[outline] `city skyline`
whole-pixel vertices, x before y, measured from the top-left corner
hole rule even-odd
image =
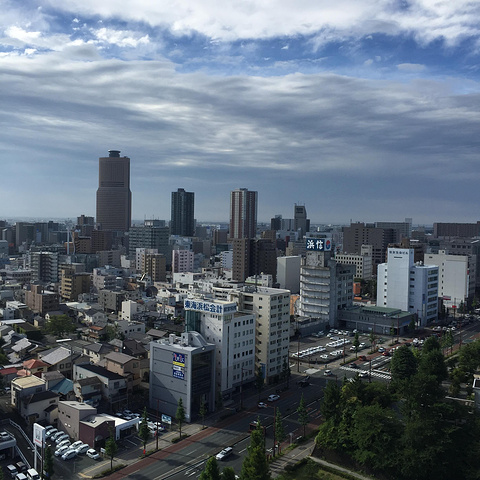
[[[206,1],[159,4],[85,0],[81,2],[50,0],[16,2],[8,0],[2,4],[0,47],[1,150],[3,183],[0,192],[0,218],[74,218],[82,213],[94,217],[98,158],[112,148],[131,158],[132,218],[170,218],[170,193],[180,187],[195,194],[195,217],[200,221],[229,221],[229,192],[242,186],[258,193],[258,221],[265,222],[276,214],[293,219],[293,204],[305,204],[312,224],[413,219],[418,225],[436,222],[475,222],[478,200],[478,144],[480,91],[478,62],[480,39],[480,5],[462,0],[456,2],[416,0],[402,2],[341,0],[335,3],[305,1],[290,5],[278,0],[267,4],[233,2],[227,9]]]

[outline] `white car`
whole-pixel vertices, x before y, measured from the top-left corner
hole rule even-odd
[[[58,433],[58,429],[54,428],[51,429],[49,429],[45,434],[46,439],[47,438],[52,437],[57,433]]]
[[[77,456],[77,454],[76,450],[72,449],[69,449],[60,457],[64,460],[68,460],[73,458]]]
[[[226,458],[232,454],[233,452],[233,448],[231,447],[226,447],[226,448],[219,452],[216,456],[216,460],[222,460]]]
[[[86,453],[87,456],[92,459],[96,460],[100,458],[100,456],[98,452],[94,449],[88,449]]]
[[[280,397],[280,396],[276,394],[272,394],[268,396],[268,401],[273,402],[271,401],[275,401],[281,398]]]
[[[58,457],[58,456],[62,456],[67,450],[71,449],[71,447],[67,445],[66,445],[57,449],[54,453],[54,455]]]
[[[64,446],[70,446],[71,444],[70,440],[68,439],[66,439],[58,443],[56,448],[58,449]]]
[[[65,432],[61,431],[59,431],[55,432],[55,433],[51,435],[51,439],[52,441],[56,441],[60,436],[65,435]]]
[[[89,449],[90,448],[88,444],[83,444],[81,445],[75,449],[76,453],[79,454],[85,454]]]
[[[57,445],[64,441],[69,439],[69,435],[65,433],[61,434],[63,435],[58,436],[55,440],[55,442]]]
[[[84,444],[84,442],[80,440],[73,442],[70,448],[75,449]]]

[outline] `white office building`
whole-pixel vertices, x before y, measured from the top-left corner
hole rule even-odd
[[[277,258],[277,281],[280,288],[288,290],[293,294],[296,294],[300,292],[300,278],[301,256],[285,256]]]
[[[462,301],[465,304],[470,296],[473,298],[475,291],[475,274],[474,269],[469,269],[469,257],[465,255],[448,255],[445,250],[440,250],[438,254],[424,254],[424,263],[437,266],[439,270],[438,296],[443,299],[444,304],[448,309],[455,305],[458,307]]]
[[[264,287],[246,287],[241,291],[232,292],[229,298],[236,299],[239,310],[247,314],[253,313],[256,317],[255,330],[255,370],[261,369],[266,383],[272,383],[281,377],[285,362],[288,362],[288,354],[290,334],[290,294],[289,290]]]
[[[231,394],[243,384],[250,382],[255,379],[255,315],[251,313],[243,313],[237,312],[237,302],[207,299],[200,296],[193,298],[188,298],[184,302],[186,325],[188,331],[197,331],[204,337],[206,341],[215,345],[215,372],[216,388],[222,395]]]
[[[299,315],[317,319],[319,324],[327,323],[332,327],[336,326],[338,309],[350,308],[353,304],[353,282],[356,266],[337,263],[332,257],[330,251],[308,251],[302,263],[300,277],[300,300]]]
[[[418,315],[418,323],[423,326],[432,321],[436,320],[438,316],[438,282],[439,268],[433,265],[414,264],[414,249],[389,248],[387,262],[378,265],[377,282],[377,306],[400,309]]]

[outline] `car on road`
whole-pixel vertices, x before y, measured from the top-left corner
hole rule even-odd
[[[381,347],[379,347],[378,350],[379,353],[381,353],[385,352],[385,348]]]
[[[364,371],[360,371],[358,375],[359,375],[360,378],[367,378],[369,376],[368,373],[369,372]]]
[[[350,369],[351,368],[355,368],[354,369],[358,368],[357,364],[353,362],[349,364]]]
[[[77,454],[76,450],[72,449],[69,449],[61,456],[62,460],[68,460],[72,459],[77,456]]]
[[[226,447],[217,454],[215,458],[220,461],[226,458],[232,454],[233,452],[233,447]]]
[[[278,394],[272,394],[268,396],[268,401],[273,402],[271,401],[275,401],[281,398],[280,397]]]
[[[267,408],[268,406],[267,404],[263,402],[259,402],[257,406],[259,407],[257,408]]]
[[[100,456],[98,452],[94,449],[88,449],[86,453],[87,456],[92,459],[96,460],[100,458]]]
[[[363,361],[367,361],[367,357],[365,355],[361,355],[357,358],[359,358],[359,360]]]
[[[12,439],[12,437],[6,431],[2,431],[1,433],[0,431],[0,440],[1,442],[6,441],[8,441]]]
[[[324,371],[324,376],[331,376],[333,375],[331,371],[332,370],[327,370],[329,369],[325,370]]]

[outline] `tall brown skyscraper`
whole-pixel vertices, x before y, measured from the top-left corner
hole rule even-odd
[[[109,157],[99,157],[99,186],[97,191],[96,218],[97,223],[102,230],[121,231],[123,232],[128,231],[131,225],[131,202],[130,179],[130,158],[126,157],[120,157],[120,151],[116,150],[109,150]]]
[[[229,238],[233,239],[248,238],[255,238],[257,225],[257,191],[250,191],[244,187],[231,192],[230,201],[230,221]]]

